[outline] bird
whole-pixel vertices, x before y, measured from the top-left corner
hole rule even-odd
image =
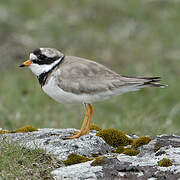
[[[83,122],[79,132],[74,132],[72,136],[66,137],[69,139],[78,138],[83,135],[89,134],[92,117],[94,113],[94,108],[92,103],[105,100],[113,96],[118,96],[127,92],[135,91],[145,87],[159,87],[164,88],[166,85],[158,83],[161,79],[160,77],[142,77],[121,75],[115,72],[103,65],[94,61],[74,56],[67,56],[62,53],[58,50],[54,48],[39,48],[34,50],[30,54],[29,59],[19,66],[22,67],[29,67],[32,72],[36,75],[41,87],[44,92],[56,101],[60,103],[67,104],[83,104],[85,108],[85,114]]]

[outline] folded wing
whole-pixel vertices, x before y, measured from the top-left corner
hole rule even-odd
[[[163,87],[165,86],[158,83],[156,82],[160,81],[160,77],[139,77],[121,76],[118,74],[109,69],[104,66],[93,61],[81,58],[69,56],[67,56],[62,64],[59,65],[60,70],[60,74],[58,76],[58,86],[62,89],[67,92],[71,92],[77,94],[93,94],[107,92],[112,92],[113,96],[113,92],[117,95],[125,92],[138,90],[140,88],[148,86],[157,87]]]

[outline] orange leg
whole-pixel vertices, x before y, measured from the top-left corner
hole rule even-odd
[[[68,137],[65,139],[70,139],[77,138],[83,135],[88,134],[86,130],[89,123],[89,122],[88,118],[89,119],[91,115],[91,109],[86,106],[85,105],[85,109],[86,113],[82,124],[81,128],[79,132],[75,132],[74,134],[76,135]]]
[[[88,107],[86,105],[85,108],[85,116],[81,127],[80,132],[82,132],[85,130],[87,125],[86,126],[89,116],[89,112],[90,114],[89,110],[90,111]],[[79,133],[79,132],[74,132],[73,134],[75,135]]]
[[[89,134],[91,122],[94,111],[94,106],[93,108],[92,104],[88,104],[90,110],[90,114],[89,119],[87,123],[87,126],[85,130],[85,134]]]

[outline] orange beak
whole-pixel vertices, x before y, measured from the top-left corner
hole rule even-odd
[[[25,61],[23,64],[22,64],[18,67],[25,67],[31,65],[33,62],[30,60]]]

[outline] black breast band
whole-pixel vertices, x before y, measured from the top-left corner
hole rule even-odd
[[[51,72],[61,63],[65,56],[62,56],[59,62],[52,67],[49,71],[42,73],[38,76],[37,77],[42,88],[43,85],[44,86],[48,77],[48,74]]]

